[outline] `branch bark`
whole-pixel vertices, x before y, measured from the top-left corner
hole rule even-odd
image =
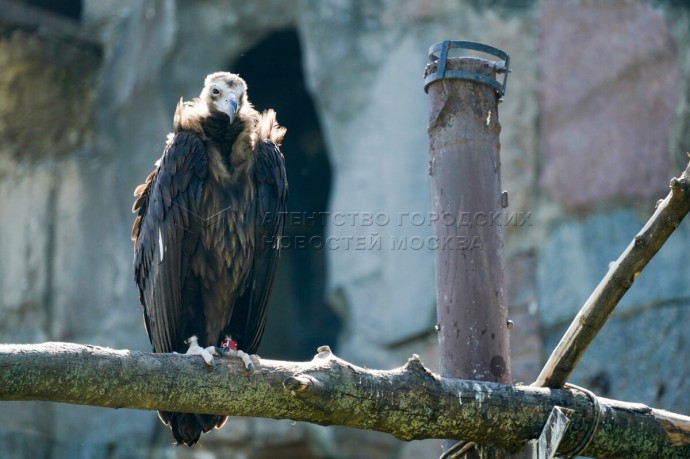
[[[586,350],[612,313],[618,303],[650,260],[654,256],[690,210],[690,162],[680,178],[672,178],[670,185],[671,190],[666,198],[658,203],[656,211],[617,260],[611,264],[607,273],[585,303],[556,347],[533,385],[545,387],[558,388],[563,386]]]
[[[592,439],[583,454],[599,457],[690,457],[690,418],[641,405],[596,398],[576,390],[561,390],[444,378],[429,372],[415,355],[401,368],[386,371],[363,369],[336,357],[325,347],[309,362],[288,362],[259,359],[253,356],[256,371],[249,375],[239,359],[218,358],[213,366],[207,367],[201,358],[172,354],[154,354],[67,343],[46,343],[34,345],[0,345],[0,400],[39,400],[117,408],[177,411],[288,419],[326,425],[340,425],[385,432],[404,440],[435,438],[457,438],[517,450],[526,440],[538,437],[553,407],[558,406],[572,411],[570,423],[558,450],[562,454],[573,451],[591,431]]]

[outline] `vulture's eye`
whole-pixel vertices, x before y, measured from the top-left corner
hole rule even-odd
[[[214,87],[211,91],[212,95],[216,96],[220,95],[220,91],[219,89]]]

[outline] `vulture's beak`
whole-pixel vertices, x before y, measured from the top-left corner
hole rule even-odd
[[[227,107],[227,113],[230,118],[230,123],[232,123],[233,122],[237,112],[238,107],[238,103],[236,98],[234,95],[230,95],[226,101]]]

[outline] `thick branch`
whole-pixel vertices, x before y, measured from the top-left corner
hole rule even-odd
[[[658,203],[656,211],[618,259],[610,265],[608,272],[598,285],[577,315],[553,352],[533,385],[538,386],[557,388],[563,387],[579,360],[613,311],[615,307],[645,266],[658,251],[690,210],[690,163],[680,178],[673,178],[670,185],[671,191],[666,198]]]
[[[402,368],[385,371],[363,369],[335,357],[326,347],[310,362],[286,362],[255,359],[256,371],[250,376],[239,359],[216,359],[215,366],[207,367],[201,358],[171,354],[151,354],[64,343],[46,343],[38,345],[0,345],[0,400],[41,400],[118,408],[153,409],[290,419],[325,425],[340,425],[386,432],[405,440],[431,438],[459,438],[514,450],[529,439],[538,437],[552,409],[556,405],[573,411],[559,451],[568,452],[580,444],[595,419],[592,398],[578,391],[559,390],[442,378],[427,371],[415,356]],[[599,399],[601,414],[586,454],[601,457],[690,457],[690,418],[636,404]]]

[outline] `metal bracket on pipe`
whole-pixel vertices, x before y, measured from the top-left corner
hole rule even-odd
[[[438,62],[437,72],[428,74],[425,78],[424,90],[428,93],[428,86],[433,82],[440,79],[449,78],[454,78],[474,81],[491,86],[495,89],[500,99],[505,95],[510,61],[509,55],[500,49],[479,43],[467,41],[456,41],[447,40],[434,44],[429,49],[429,63]],[[504,75],[502,83],[485,75],[472,72],[457,70],[447,70],[446,67],[449,51],[451,49],[463,49],[477,51],[493,56],[498,57],[501,61],[493,61],[497,73],[503,73]]]

